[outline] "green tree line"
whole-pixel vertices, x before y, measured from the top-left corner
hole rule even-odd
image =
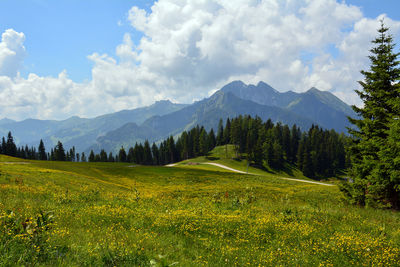
[[[287,164],[296,165],[307,177],[319,178],[332,176],[348,166],[348,157],[345,148],[348,138],[343,134],[339,134],[332,130],[326,130],[314,125],[306,132],[302,132],[295,124],[290,129],[288,125],[283,125],[279,122],[275,124],[270,120],[264,122],[258,117],[245,116],[241,115],[235,118],[226,120],[225,124],[220,120],[216,135],[213,128],[208,131],[203,126],[197,126],[188,131],[184,131],[176,140],[172,135],[158,144],[154,143],[151,145],[147,140],[143,143],[137,143],[128,149],[122,147],[116,156],[102,149],[97,155],[92,150],[87,159],[85,154],[76,153],[74,147],[67,152],[60,141],[47,154],[42,139],[37,149],[25,147],[17,148],[10,132],[7,139],[3,138],[0,152],[7,155],[29,159],[44,160],[67,161],[111,162],[127,162],[145,165],[165,165],[200,156],[205,156],[216,146],[221,146],[231,144],[235,146],[236,158],[248,160],[249,164],[262,168],[269,167],[277,170],[285,168]]]

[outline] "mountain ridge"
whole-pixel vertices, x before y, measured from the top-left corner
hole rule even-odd
[[[163,115],[180,109],[186,106],[186,104],[177,104],[167,100],[162,100],[146,107],[142,107],[130,110],[123,110],[113,113],[101,115],[94,118],[82,118],[75,116],[60,121],[52,120],[46,120],[28,119],[21,121],[0,125],[0,135],[6,136],[9,130],[11,131],[18,145],[22,145],[37,146],[42,138],[47,147],[53,147],[59,139],[63,143],[65,148],[76,147],[77,151],[83,151],[89,146],[100,136],[104,135],[108,132],[116,129],[122,126],[126,123],[132,122],[141,123],[152,116],[159,114]]]
[[[314,87],[302,93],[297,93],[292,91],[280,92],[261,80],[257,85],[246,84],[241,81],[234,81],[224,86],[209,97],[189,105],[183,104],[175,104],[168,100],[157,101],[152,105],[131,110],[123,110],[89,119],[75,116],[62,121],[29,119],[19,122],[12,121],[1,125],[1,122],[9,122],[8,118],[0,120],[0,134],[6,135],[10,129],[17,141],[22,141],[27,144],[37,146],[39,140],[43,139],[47,148],[54,146],[58,140],[62,141],[66,148],[75,146],[77,151],[84,151],[105,149],[115,152],[121,146],[130,146],[137,142],[142,142],[146,139],[157,142],[171,135],[176,137],[183,131],[202,124],[206,129],[217,128],[219,120],[244,115],[258,116],[265,120],[271,118],[272,121],[291,125],[295,124],[305,130],[313,124],[317,124],[326,129],[334,129],[339,132],[345,132],[348,126],[347,117],[356,115],[349,106],[331,93],[326,91],[321,91]],[[26,134],[21,136],[21,132]]]
[[[197,102],[180,110],[161,116],[154,116],[148,119],[140,126],[133,125],[129,131],[123,125],[120,130],[118,129],[96,140],[96,144],[90,147],[86,152],[93,150],[97,152],[101,149],[107,149],[116,152],[121,146],[125,146],[130,142],[132,146],[137,141],[143,141],[144,136],[151,142],[157,142],[169,136],[177,136],[183,131],[188,130],[197,125],[203,126],[208,130],[212,128],[216,129],[220,119],[225,119],[243,115],[258,116],[265,120],[270,119],[275,122],[279,121],[291,125],[295,124],[305,129],[312,125],[313,121],[294,114],[291,112],[278,107],[262,105],[249,100],[242,99],[229,92],[218,91],[210,97]],[[112,138],[119,130],[121,134],[119,140]],[[148,134],[143,134],[146,130]]]

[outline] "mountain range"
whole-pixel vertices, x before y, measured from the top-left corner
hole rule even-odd
[[[75,146],[77,151],[89,151],[93,149],[96,153],[101,149],[108,151],[116,152],[121,146],[128,147],[147,139],[151,142],[157,142],[171,135],[178,136],[181,132],[201,124],[208,130],[212,128],[216,129],[220,119],[232,118],[241,115],[259,116],[264,120],[270,119],[275,122],[291,125],[295,124],[305,130],[313,124],[317,124],[326,129],[334,129],[339,132],[346,132],[349,125],[347,116],[354,117],[356,116],[351,107],[329,92],[312,88],[302,94],[290,91],[281,93],[264,82],[260,82],[256,85],[247,85],[240,81],[235,81],[226,85],[209,97],[189,105],[173,103],[167,100],[159,101],[150,106],[103,115],[92,119],[73,117],[63,121],[29,119],[18,122],[7,119],[0,120],[0,134],[4,135],[11,131],[18,145],[25,144],[36,146],[42,138],[46,145],[53,147],[59,139],[66,148]]]

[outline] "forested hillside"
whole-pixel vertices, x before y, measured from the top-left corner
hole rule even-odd
[[[274,124],[270,119],[263,122],[260,117],[242,116],[231,119],[227,118],[225,125],[221,119],[217,130],[211,129],[207,131],[204,126],[197,126],[188,131],[184,131],[176,140],[171,136],[163,141],[158,146],[155,142],[151,145],[146,139],[143,143],[136,143],[126,147],[121,147],[117,156],[103,149],[97,154],[92,151],[88,155],[76,153],[74,147],[69,150],[65,151],[63,145],[60,140],[56,146],[46,153],[42,140],[38,149],[25,147],[16,148],[11,133],[3,141],[1,148],[1,153],[28,159],[44,159],[66,161],[115,162],[128,162],[146,165],[164,165],[195,157],[207,155],[214,147],[232,144],[235,148],[235,159],[246,159],[250,165],[260,168],[272,168],[277,170],[284,169],[287,164],[296,165],[306,177],[317,178],[334,176],[349,165],[345,147],[350,139],[343,134],[339,134],[332,130],[325,130],[313,124],[308,131],[303,132],[295,124],[291,127],[278,123]]]

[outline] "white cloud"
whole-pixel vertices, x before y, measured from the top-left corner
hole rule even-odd
[[[370,41],[375,37],[380,18],[372,19],[365,18],[358,7],[348,5],[341,1],[329,0],[236,0],[195,0],[191,1],[173,0],[160,0],[152,6],[151,13],[133,6],[128,13],[128,20],[135,29],[143,33],[141,40],[135,44],[129,34],[125,34],[122,42],[116,49],[117,58],[95,53],[87,57],[94,63],[92,71],[92,81],[76,83],[69,79],[65,70],[57,77],[40,77],[32,73],[26,78],[22,78],[17,74],[25,54],[24,34],[9,30],[4,33],[0,47],[0,99],[12,99],[0,105],[0,115],[19,119],[28,117],[43,118],[65,118],[72,115],[93,116],[108,112],[150,104],[157,100],[166,98],[181,102],[188,102],[201,98],[230,81],[240,79],[248,83],[256,83],[261,79],[281,91],[292,90],[300,92],[314,86],[323,90],[330,90],[350,104],[361,104],[353,90],[358,88],[357,80],[363,79],[358,71],[368,68]],[[400,33],[400,22],[384,18],[394,36]],[[337,50],[332,56],[332,49]]]
[[[0,43],[0,76],[5,76],[14,77],[22,65],[26,53],[25,48],[23,44],[25,37],[23,33],[19,33],[11,29],[7,29],[2,35],[2,39]]]

